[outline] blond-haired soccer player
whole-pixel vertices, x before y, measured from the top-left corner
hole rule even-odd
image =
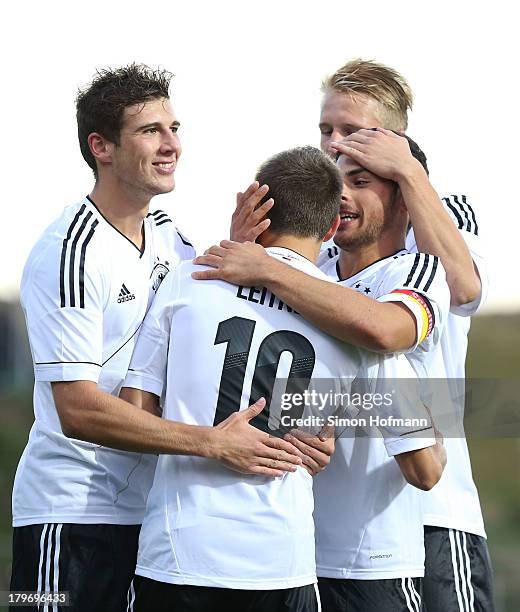
[[[375,177],[393,181],[398,187],[413,228],[406,237],[406,248],[413,252],[419,250],[438,257],[445,269],[451,296],[451,309],[440,344],[446,375],[460,397],[460,382],[463,381],[469,319],[483,301],[486,290],[486,273],[480,241],[481,230],[473,208],[465,195],[455,194],[440,199],[432,186],[424,169],[412,156],[406,139],[388,130],[404,131],[407,127],[407,115],[412,103],[412,94],[408,83],[396,70],[372,61],[352,60],[339,69],[323,83],[324,96],[320,116],[321,147],[332,154],[343,153]],[[446,439],[448,463],[440,484],[424,496],[426,564],[424,595],[428,610],[493,609],[492,575],[478,495],[472,477],[466,439],[461,436]],[[375,350],[390,351],[409,349],[410,340],[403,332],[407,327],[405,317],[393,315],[386,305],[372,305],[337,287],[320,287],[315,281],[268,262],[254,246],[224,243],[225,248],[210,251],[221,260],[213,260],[221,277],[236,282],[263,282],[311,321],[337,337]],[[233,221],[232,237],[236,240],[251,239],[260,214],[251,207],[251,196],[259,187],[253,184],[239,200]],[[343,223],[346,232],[361,229],[366,221],[362,213],[346,208]],[[330,242],[324,250],[324,261],[338,257],[340,251]],[[345,263],[348,259],[343,250],[340,256]]]

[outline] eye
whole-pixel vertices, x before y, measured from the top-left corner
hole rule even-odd
[[[332,128],[329,126],[320,126],[320,131],[322,135],[330,135],[332,132]]]
[[[179,129],[180,126],[176,125],[175,126],[171,126],[171,128],[170,128],[172,132],[173,133],[177,133]]]
[[[368,184],[370,182],[365,179],[360,179],[362,178],[354,180],[354,185],[356,186],[361,187]]]
[[[153,127],[151,127],[144,130],[144,133],[153,134],[155,134],[157,132],[157,128]]]

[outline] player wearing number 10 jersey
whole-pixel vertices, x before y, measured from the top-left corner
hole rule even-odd
[[[160,456],[140,537],[136,576],[129,593],[129,610],[247,610],[254,603],[254,610],[316,610],[312,479],[304,468],[277,480],[235,474],[204,458]],[[165,394],[163,417],[201,425],[217,424],[233,410],[262,395],[270,400],[275,378],[288,379],[287,388],[302,382],[301,390],[313,385],[316,379],[335,379],[342,392],[348,392],[352,378],[362,375],[370,362],[378,362],[380,357],[334,340],[312,326],[267,290],[230,285],[221,281],[198,282],[190,278],[195,266],[186,262],[164,281],[141,330],[125,385],[159,397]],[[267,161],[260,173],[269,165],[276,166],[287,193],[287,202],[277,195],[277,216],[272,216],[270,230],[261,238],[270,255],[312,276],[327,279],[314,264],[324,235],[335,231],[341,186],[333,163],[315,148],[302,148],[283,153]],[[385,440],[390,454],[433,446],[433,435],[419,439],[400,431],[400,436]],[[253,422],[259,427],[267,430],[267,420],[281,416],[279,406],[273,401],[270,412]]]

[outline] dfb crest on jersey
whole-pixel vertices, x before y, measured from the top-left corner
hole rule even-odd
[[[152,288],[155,293],[158,289],[163,280],[169,271],[168,266],[170,262],[166,261],[163,263],[160,262],[156,263],[152,271],[151,277],[152,283]]]

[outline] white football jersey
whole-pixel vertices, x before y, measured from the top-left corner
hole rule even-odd
[[[194,256],[194,248],[176,230],[168,216],[163,211],[153,211],[143,222],[144,252],[140,250],[103,217],[93,202],[87,197],[80,203],[67,207],[56,221],[47,228],[32,250],[25,266],[21,287],[21,302],[25,314],[35,373],[34,400],[35,421],[16,473],[13,494],[13,526],[51,522],[127,524],[141,523],[156,461],[156,456],[124,452],[66,437],[62,431],[51,389],[51,382],[86,380],[95,382],[101,390],[117,396],[126,375],[137,333],[150,303],[163,278],[183,260]]]
[[[243,409],[261,396],[267,397],[269,408],[252,423],[266,430],[266,421],[284,424],[281,403],[270,399],[275,380],[302,381],[313,390],[319,379],[333,379],[341,392],[348,392],[352,379],[379,357],[333,339],[313,327],[298,314],[265,289],[239,287],[219,281],[192,281],[191,272],[198,268],[184,263],[164,281],[141,330],[125,385],[149,391],[161,397],[165,391],[164,418],[195,424],[209,426],[219,423],[235,410]],[[312,479],[303,468],[277,479],[236,473],[213,460],[198,457],[160,456],[141,531],[136,573],[161,582],[217,587],[266,590],[301,586],[315,581],[315,562]],[[287,249],[269,248],[270,254],[311,275],[327,280],[311,262]],[[334,493],[328,503],[336,503]],[[402,443],[393,439],[388,444]]]
[[[374,436],[341,440],[329,467],[315,479],[315,516],[317,540],[317,576],[348,579],[384,579],[406,577],[419,577],[424,575],[424,549],[420,491],[407,483],[394,459],[389,456],[382,441]],[[449,309],[449,293],[444,270],[437,258],[426,254],[411,254],[403,249],[388,257],[373,263],[346,280],[340,281],[338,262],[339,250],[327,245],[320,256],[321,269],[338,282],[367,296],[384,302],[393,301],[403,303],[415,317],[417,331],[415,345],[398,358],[401,363],[401,370],[394,370],[391,363],[378,373],[380,377],[390,380],[425,375],[427,358],[436,354]],[[343,493],[343,502],[330,509],[324,500],[334,491]],[[395,455],[410,450],[405,448],[391,454]],[[355,520],[346,521],[354,512]],[[349,494],[356,490],[355,497]]]
[[[451,307],[444,332],[441,339],[441,349],[445,372],[451,391],[452,398],[456,398],[452,404],[457,413],[457,419],[462,422],[464,409],[464,391],[465,365],[471,317],[485,300],[488,288],[488,280],[480,228],[473,208],[465,195],[451,195],[441,199],[455,222],[469,249],[480,276],[482,287],[481,295],[474,301],[459,307]],[[473,478],[467,443],[462,430],[461,435],[445,437],[444,442],[447,451],[448,461],[440,481],[432,490],[423,494],[424,516],[425,525],[429,525],[455,529],[486,537],[478,493]],[[406,245],[407,249],[413,252],[418,251],[414,235],[412,230],[407,236]]]
[[[424,549],[420,491],[407,483],[393,456],[434,445],[435,440],[432,428],[428,426],[410,427],[408,432],[393,439],[383,430],[384,439],[377,435],[376,427],[357,428],[354,437],[341,436],[336,442],[336,449],[328,468],[314,478],[317,575],[321,577],[344,579],[385,579],[405,577],[419,577],[424,575]],[[404,355],[384,357],[379,365],[378,382],[390,389],[394,380],[415,379],[415,372]],[[419,408],[416,393],[410,398],[415,402],[408,406],[408,414],[416,416],[427,414]],[[397,411],[394,405],[389,412],[393,415],[406,413],[406,406],[400,405]]]

